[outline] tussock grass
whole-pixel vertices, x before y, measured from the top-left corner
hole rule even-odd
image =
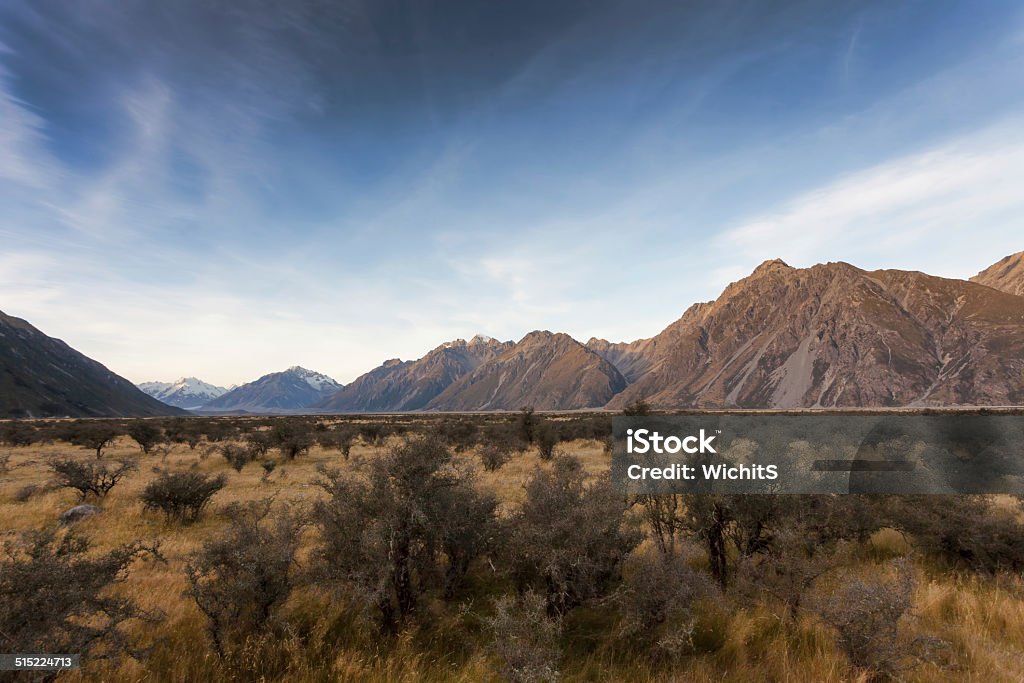
[[[418,621],[394,639],[382,639],[371,623],[372,617],[326,588],[308,586],[296,591],[283,608],[283,622],[270,634],[248,643],[232,662],[219,660],[205,637],[203,616],[187,597],[184,567],[190,555],[227,525],[215,511],[230,503],[274,498],[275,504],[294,502],[308,506],[322,494],[315,485],[320,465],[345,468],[380,456],[384,449],[356,441],[349,460],[317,446],[294,460],[281,459],[269,478],[256,461],[235,472],[221,454],[205,443],[192,450],[183,444],[170,447],[165,454],[143,456],[134,441],[121,437],[105,452],[104,459],[136,458],[140,466],[98,503],[105,512],[76,526],[92,540],[98,553],[135,540],[159,541],[166,563],[142,563],[119,588],[145,609],[160,609],[166,617],[158,626],[133,624],[134,635],[151,650],[141,660],[87,661],[81,670],[60,675],[65,681],[381,681],[499,681],[503,677],[482,621],[491,611],[490,597],[512,590],[484,566],[472,574],[452,605],[424,599]],[[614,615],[601,606],[576,609],[565,622],[560,671],[564,681],[868,681],[867,674],[853,670],[828,627],[810,610],[793,620],[767,597],[748,606],[698,605],[692,652],[672,661],[654,659],[640,643],[617,637]],[[920,577],[902,637],[935,636],[949,643],[944,662],[923,664],[902,674],[908,681],[1024,681],[1024,578],[1003,574],[994,577],[952,572],[915,559],[915,571]],[[14,538],[18,533],[55,524],[61,512],[80,502],[72,490],[46,490],[51,476],[46,463],[56,456],[94,457],[89,451],[62,443],[0,450],[9,460],[0,480],[0,541]],[[212,507],[193,525],[168,524],[160,514],[144,512],[138,496],[157,471],[189,469],[227,476],[227,486],[214,497]],[[472,448],[458,457],[475,470],[478,485],[495,493],[502,502],[501,515],[508,516],[525,498],[524,486],[536,468],[551,468],[531,446],[496,472],[484,472]],[[889,560],[910,553],[911,541],[892,529],[877,532],[858,554],[854,571],[867,575],[881,572]],[[599,440],[581,440],[557,446],[581,459],[588,474],[595,475],[608,467],[610,457]],[[305,534],[299,556],[301,565],[315,540],[313,530]],[[23,502],[16,499],[19,491],[34,484],[40,490]],[[1015,501],[1002,501],[1007,508],[1019,510]]]

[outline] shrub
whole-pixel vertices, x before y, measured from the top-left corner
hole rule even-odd
[[[997,509],[985,496],[927,496],[891,500],[891,525],[912,536],[915,544],[921,551],[944,562],[951,567],[969,569],[976,572],[991,575],[1001,571],[1020,572],[1024,567],[1024,525],[1009,511]]]
[[[346,460],[350,458],[351,450],[357,435],[355,430],[347,426],[344,426],[339,428],[321,433],[317,439],[322,448],[338,450]]]
[[[189,523],[196,521],[213,496],[226,485],[226,478],[222,475],[210,476],[194,471],[174,473],[163,473],[148,484],[141,495],[146,510],[158,510],[164,513],[168,520]]]
[[[551,423],[547,421],[542,421],[534,430],[533,438],[538,450],[539,457],[543,460],[551,460],[554,456],[554,450],[559,441],[557,428]]]
[[[505,596],[496,601],[494,615],[486,619],[486,624],[491,633],[491,647],[503,661],[502,672],[511,683],[545,683],[559,680],[558,662],[560,657],[559,640],[562,630],[561,619],[546,614],[544,597],[530,591],[518,597]]]
[[[29,446],[36,442],[39,438],[38,430],[30,424],[16,420],[10,420],[0,424],[0,443],[15,447],[24,446]]]
[[[534,408],[528,406],[521,409],[518,418],[518,423],[519,437],[525,444],[532,444],[534,439],[534,430],[537,425],[537,419]]]
[[[262,462],[261,466],[264,471],[263,479],[267,479],[275,469],[277,464],[276,461],[268,459]]]
[[[606,595],[620,578],[623,559],[641,540],[640,534],[624,525],[625,499],[614,492],[607,474],[592,484],[586,484],[582,466],[576,458],[562,456],[555,459],[555,468],[551,473],[538,468],[526,486],[526,500],[511,521],[511,537],[509,545],[514,575],[521,588],[534,587],[544,590],[549,614],[560,615],[590,599]]]
[[[377,423],[368,423],[359,426],[358,431],[361,438],[366,445],[377,446],[382,445],[390,430],[384,425]]]
[[[184,443],[188,445],[190,450],[194,450],[202,438],[202,434],[195,421],[185,418],[176,418],[170,422],[166,428],[166,434],[168,439],[175,443]]]
[[[38,485],[34,484],[28,484],[18,489],[14,494],[14,501],[21,503],[26,502],[32,498],[36,494],[46,490]]]
[[[489,441],[479,448],[479,455],[483,468],[488,471],[496,471],[508,462],[512,457],[512,447],[508,442],[500,441]]]
[[[473,421],[468,419],[451,417],[445,417],[438,425],[436,431],[437,435],[448,443],[458,452],[464,451],[477,444],[480,430],[477,424]]]
[[[506,422],[488,425],[484,431],[479,442],[485,446],[493,444],[499,448],[510,451],[519,452],[524,452],[528,446],[526,442],[522,440],[520,431],[517,425]]]
[[[208,633],[219,655],[224,656],[227,651],[266,629],[293,588],[295,555],[302,525],[297,516],[287,512],[268,521],[271,500],[246,505],[232,504],[224,511],[230,522],[226,530],[193,555],[186,568],[189,585],[188,594],[206,617]]]
[[[469,476],[455,468],[450,451],[441,440],[429,437],[409,438],[370,463],[367,477],[323,469],[320,484],[328,496],[316,506],[316,518],[322,529],[322,541],[316,559],[324,579],[341,583],[378,610],[382,630],[393,633],[416,610],[419,595],[432,586],[443,586],[446,595],[453,594],[473,559],[485,548],[494,527],[495,500],[474,490]]]
[[[0,649],[7,652],[32,652],[77,653],[87,659],[91,653],[98,652],[107,657],[116,657],[121,653],[138,654],[131,646],[126,624],[134,620],[156,621],[160,615],[142,610],[122,592],[108,590],[126,578],[130,565],[138,558],[145,556],[160,557],[157,547],[132,543],[102,554],[92,553],[88,540],[71,532],[59,538],[53,530],[31,532],[5,546],[5,555],[0,561]]]
[[[687,552],[669,555],[659,552],[650,552],[631,556],[626,562],[623,582],[614,593],[612,602],[617,606],[620,617],[619,637],[648,641],[655,655],[672,658],[687,654],[692,650],[694,629],[696,622],[695,604],[700,600],[718,597],[716,587],[707,575],[693,568],[689,562],[690,556]]]
[[[127,434],[138,443],[140,447],[145,454],[149,454],[154,446],[164,441],[165,438],[162,430],[150,421],[139,420],[132,423],[127,430]]]
[[[651,407],[643,398],[639,398],[626,406],[623,410],[623,416],[646,416],[651,415],[652,411]]]
[[[912,569],[908,561],[901,559],[893,562],[894,576],[890,578],[881,577],[868,579],[852,578],[827,599],[819,611],[824,622],[836,631],[838,644],[847,655],[854,666],[869,673],[873,677],[889,677],[896,673],[907,658],[913,656],[909,645],[899,639],[899,623],[910,608],[915,585]]]
[[[298,421],[288,420],[282,420],[277,422],[271,430],[269,435],[271,444],[280,450],[281,454],[290,459],[294,459],[299,455],[306,453],[313,444],[313,438],[307,426]]]
[[[95,423],[78,423],[71,426],[66,435],[67,440],[73,445],[94,450],[97,459],[102,458],[102,451],[112,443],[120,434],[119,430],[112,425],[99,422]]]
[[[264,431],[252,431],[245,435],[245,444],[250,456],[251,461],[262,458],[266,456],[271,446],[270,437],[268,433]]]
[[[233,444],[225,444],[220,447],[221,453],[235,471],[240,472],[253,458],[251,451],[246,448]]]
[[[120,460],[117,467],[110,467],[104,463],[83,461],[71,458],[61,458],[51,462],[50,467],[57,478],[56,485],[63,488],[71,488],[77,491],[82,499],[92,496],[98,498],[104,498],[121,479],[129,473],[137,470],[137,465],[134,461],[126,460]]]

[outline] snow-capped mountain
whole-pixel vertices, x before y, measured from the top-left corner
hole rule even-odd
[[[226,393],[228,389],[211,384],[194,377],[183,377],[171,383],[163,382],[145,382],[137,385],[142,391],[166,404],[187,409],[197,409]]]
[[[251,382],[238,386],[203,406],[203,410],[216,411],[278,412],[306,408],[342,389],[342,385],[326,375],[297,366],[293,366],[282,372],[271,373]]]

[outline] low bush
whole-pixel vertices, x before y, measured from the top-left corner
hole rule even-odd
[[[163,432],[157,425],[150,421],[144,420],[137,420],[130,425],[127,430],[127,435],[137,442],[144,453],[149,454],[155,446],[165,441],[166,438]]]
[[[196,521],[213,496],[227,484],[224,475],[212,476],[193,471],[174,473],[163,473],[148,484],[140,497],[146,510],[157,510],[165,514],[167,520],[189,523]]]
[[[92,462],[71,458],[62,458],[51,461],[50,467],[56,478],[56,486],[63,488],[75,489],[83,500],[88,497],[103,498],[129,473],[138,470],[137,464],[130,460],[120,460],[116,467],[100,462]]]
[[[109,589],[124,581],[133,562],[140,557],[160,557],[157,547],[135,542],[101,554],[93,552],[87,539],[72,532],[58,537],[54,531],[38,531],[29,533],[5,545],[5,555],[0,561],[0,651],[31,653],[76,653],[87,659],[94,653],[105,658],[115,658],[122,654],[137,655],[128,627],[131,622],[159,620],[160,614],[141,610],[133,600]]]
[[[562,631],[562,623],[560,618],[547,615],[544,597],[529,590],[519,597],[505,596],[495,602],[493,615],[485,620],[491,635],[491,648],[502,660],[502,672],[511,683],[554,683],[560,679],[559,664],[560,654],[559,641]]]
[[[244,467],[253,459],[253,454],[249,449],[235,444],[225,444],[220,447],[220,452],[232,468],[237,472],[241,472]]]
[[[308,451],[314,442],[311,432],[305,424],[294,420],[281,420],[271,430],[269,434],[270,442],[274,447],[278,448],[282,455],[291,460]]]
[[[286,511],[268,519],[272,501],[265,501],[246,505],[232,504],[224,512],[229,521],[228,528],[191,557],[186,570],[189,585],[188,594],[206,618],[207,630],[216,651],[221,656],[243,644],[247,638],[260,634],[267,629],[293,588],[295,571],[295,554],[298,546],[302,524],[297,516]]]
[[[605,475],[593,483],[587,485],[581,463],[568,455],[556,458],[551,472],[538,468],[526,486],[526,499],[519,511],[510,521],[509,553],[515,579],[522,589],[532,587],[544,593],[550,615],[561,615],[591,599],[607,595],[620,579],[623,561],[641,540],[641,533],[628,526],[625,518],[626,500],[613,490],[609,476]]]

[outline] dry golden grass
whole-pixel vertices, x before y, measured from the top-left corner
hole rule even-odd
[[[201,614],[185,596],[184,566],[190,554],[226,524],[215,510],[229,503],[274,497],[276,502],[294,501],[308,505],[317,495],[317,466],[350,467],[356,461],[378,457],[382,450],[357,443],[348,463],[336,452],[316,448],[292,462],[282,462],[268,479],[256,462],[235,473],[221,455],[202,444],[194,450],[178,444],[161,456],[142,456],[132,441],[122,438],[104,454],[106,459],[137,458],[141,466],[100,503],[105,512],[76,526],[102,551],[137,539],[159,541],[167,563],[139,562],[122,588],[144,608],[163,610],[166,620],[156,626],[135,625],[137,637],[153,648],[149,657],[140,661],[125,659],[113,663],[87,662],[81,671],[63,674],[62,681],[220,681],[229,675],[207,643]],[[393,643],[383,643],[361,625],[354,610],[323,590],[303,589],[295,594],[284,610],[294,631],[251,651],[249,670],[285,671],[269,679],[293,681],[501,681],[499,663],[480,642],[461,654],[444,639],[464,632],[471,617],[438,616],[426,635],[408,632]],[[852,669],[826,626],[809,613],[792,623],[768,602],[729,612],[711,610],[701,618],[704,637],[717,645],[670,665],[628,655],[628,645],[611,638],[583,653],[567,653],[561,670],[565,681],[837,681],[868,680]],[[948,666],[924,665],[904,673],[907,681],[1024,681],[1024,583],[1019,577],[1001,576],[995,579],[947,573],[918,564],[919,582],[905,636],[937,636],[951,643]],[[10,455],[7,472],[0,479],[0,539],[55,523],[61,512],[79,501],[71,490],[50,490],[18,503],[16,493],[28,485],[45,486],[50,478],[47,461],[58,454],[89,458],[89,452],[62,444],[0,450]],[[190,469],[227,475],[228,486],[214,497],[214,505],[197,524],[186,526],[165,523],[161,515],[144,512],[138,495],[155,474],[154,469]],[[498,494],[506,513],[523,499],[525,483],[536,468],[548,466],[532,451],[517,455],[497,473],[478,468],[472,451],[461,456],[478,470],[478,484]],[[906,540],[894,531],[875,534],[858,570],[867,573],[878,571],[888,558],[907,552]],[[606,470],[610,458],[599,441],[580,441],[560,447],[581,458],[590,474]]]

